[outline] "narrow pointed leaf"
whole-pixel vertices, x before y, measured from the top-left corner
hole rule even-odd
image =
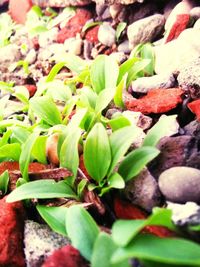
[[[119,174],[123,177],[125,181],[128,181],[140,173],[145,166],[159,154],[159,150],[153,147],[143,147],[136,149],[127,155],[120,165],[118,170]]]
[[[67,212],[66,221],[66,228],[68,235],[72,242],[72,245],[79,250],[82,255],[88,260],[91,260],[92,251],[93,251],[94,244],[99,233],[99,229],[96,223],[89,213],[82,207],[77,205],[70,207]]]
[[[67,185],[65,181],[58,182],[58,183],[51,179],[47,180],[39,180],[31,182],[26,183],[22,185],[10,193],[8,197],[7,198],[7,202],[13,202],[26,199],[38,198],[39,199],[59,198],[63,197],[76,199],[77,197],[71,188]]]

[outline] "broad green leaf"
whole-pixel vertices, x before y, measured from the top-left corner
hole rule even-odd
[[[115,88],[116,86],[119,72],[119,68],[117,62],[111,57],[110,57],[103,55],[99,55],[94,61],[91,66],[91,70],[90,73],[91,77],[91,81],[94,91],[98,94],[103,90],[106,88]],[[112,71],[112,76],[111,74]]]
[[[48,206],[37,205],[36,208],[40,215],[46,222],[51,228],[54,231],[62,235],[67,236],[67,234],[65,224],[67,209],[66,207],[46,207]]]
[[[39,162],[45,164],[47,164],[46,151],[46,146],[47,136],[38,136],[37,139],[36,139],[32,149],[32,156]]]
[[[51,97],[47,96],[42,96],[40,97],[35,97],[31,98],[30,102],[30,106],[33,111],[38,117],[46,122],[50,125],[60,124],[62,123],[61,116],[61,115],[56,105],[53,101]]]
[[[111,151],[108,136],[106,130],[102,124],[97,122],[88,135],[84,146],[84,162],[87,170],[90,176],[95,180],[99,182],[105,177],[108,171],[111,161]]]
[[[125,106],[123,100],[123,91],[125,87],[126,89],[126,82],[127,76],[124,76],[120,82],[117,86],[114,98],[114,102],[116,106],[123,109]]]
[[[46,79],[46,82],[52,82],[55,78],[56,76],[59,72],[65,65],[65,62],[60,62],[55,65],[54,66],[51,70]]]
[[[82,32],[86,32],[87,30],[92,28],[98,25],[100,25],[104,22],[98,21],[94,21],[96,22],[89,22],[84,25],[82,29]]]
[[[119,189],[123,189],[125,187],[125,183],[122,177],[116,172],[116,173],[111,174],[111,175],[107,180],[107,182],[108,186],[102,185],[100,185],[101,189],[99,196],[101,197],[102,196],[106,193],[110,191],[113,188]],[[94,187],[93,189],[95,189]]]
[[[132,67],[133,67],[135,63],[139,61],[139,58],[135,57],[133,57],[127,60],[122,64],[121,64],[119,68],[119,72],[117,84],[119,85],[119,84],[122,80],[125,74],[129,72]]]
[[[128,181],[140,173],[147,164],[156,157],[158,156],[159,152],[159,150],[153,147],[151,147],[145,146],[147,147],[143,147],[136,149],[127,155],[120,165],[118,170],[119,174],[123,177],[126,182]]]
[[[12,133],[12,132],[11,128],[10,130],[7,130],[0,139],[0,147],[4,146],[4,145],[8,144],[8,141]]]
[[[61,147],[60,154],[60,166],[63,167],[64,167],[72,171],[74,175],[74,181],[76,177],[79,164],[79,160],[78,147],[79,140],[81,136],[82,131],[81,129],[77,127],[76,129],[69,132],[66,137]]]
[[[78,205],[74,205],[69,208],[67,212],[66,221],[66,228],[68,235],[71,240],[73,246],[78,249],[83,256],[88,260],[91,260],[91,257],[95,241],[100,231],[96,223],[89,213],[82,207]]]
[[[88,182],[88,180],[86,179],[82,179],[79,183],[77,187],[77,193],[80,199],[82,198],[82,195],[85,188]]]
[[[26,183],[17,188],[9,194],[7,198],[7,202],[13,202],[21,200],[36,198],[41,199],[62,198],[68,198],[77,199],[77,197],[71,188],[64,182],[66,181],[56,182],[52,179],[48,179],[46,180],[39,180],[31,182]]]
[[[83,103],[84,106],[88,107],[88,106],[93,109],[95,109],[97,97],[97,95],[91,88],[87,87],[83,87],[80,91],[80,100],[79,102]]]
[[[115,93],[115,90],[113,88],[110,88],[106,89],[100,92],[96,100],[95,112],[98,114],[102,112],[109,104],[113,98]]]
[[[120,22],[117,26],[116,33],[116,38],[117,42],[118,42],[122,33],[126,27],[127,25],[128,24],[124,22]]]
[[[12,139],[16,140],[21,144],[25,143],[28,138],[29,137],[31,133],[27,129],[22,127],[16,126],[17,127],[13,127],[12,130]]]
[[[65,85],[63,81],[54,79],[56,80],[51,81],[53,82],[50,82],[46,83],[47,88],[46,95],[49,95],[55,101],[60,101],[65,102],[71,98],[72,94],[70,88],[66,85]]]
[[[153,225],[166,227],[172,230],[176,230],[171,218],[172,216],[172,211],[168,209],[155,208],[152,215],[150,216],[145,220],[119,220],[114,223],[112,230],[112,237],[116,244],[120,246],[124,246],[128,245],[145,226]]]
[[[120,129],[131,125],[131,123],[127,118],[122,115],[120,115],[112,119],[108,122],[109,126],[111,127],[113,131],[116,131]]]
[[[142,59],[149,59],[150,61],[150,62],[148,66],[146,66],[145,71],[146,72],[150,75],[152,76],[154,74],[155,64],[155,55],[152,45],[149,43],[147,43],[143,45],[140,52]]]
[[[175,238],[161,238],[154,236],[141,234],[136,237],[128,246],[123,248],[119,248],[114,254],[112,258],[112,263],[119,263],[125,259],[136,258],[158,262],[161,264],[164,263],[168,264],[172,264],[181,266],[185,265],[189,267],[190,266],[200,266],[200,246],[193,242],[187,240]]]
[[[176,121],[177,115],[165,116],[166,115],[162,116],[161,117],[157,123],[149,130],[144,140],[143,145],[144,146],[156,146],[161,138],[166,136],[170,136],[174,134],[178,131],[178,125]]]
[[[24,86],[15,86],[14,89],[15,89],[15,93],[12,95],[14,96],[22,102],[22,103],[27,104],[29,103],[29,93],[28,89]]]
[[[14,143],[12,144],[7,144],[0,147],[0,159],[6,158],[8,160],[19,161],[20,156],[21,152],[21,147],[19,143]]]
[[[8,189],[9,181],[9,174],[7,170],[3,172],[0,176],[0,191],[4,194],[6,194]]]
[[[138,135],[139,133],[139,131],[137,127],[129,126],[125,127],[124,127],[112,133],[109,137],[109,139],[111,150],[112,159],[108,174],[109,176],[113,171],[114,169],[117,164],[123,157],[132,143]],[[125,177],[122,175],[121,173],[122,177]]]
[[[31,134],[26,141],[22,146],[22,151],[19,160],[20,169],[22,176],[25,180],[28,180],[28,168],[31,157],[32,150],[35,143],[39,135],[39,132],[35,132]]]
[[[141,60],[135,63],[133,67],[128,71],[127,83],[127,87],[129,87],[132,81],[136,79],[139,72],[144,71],[147,66],[149,65],[150,61],[149,59],[145,59]]]
[[[3,120],[4,116],[4,110],[9,100],[10,96],[8,95],[4,95],[6,96],[1,97],[0,102],[0,120]],[[0,91],[1,89],[1,84],[0,86]]]
[[[109,235],[103,232],[101,232],[98,236],[94,245],[91,262],[91,267],[128,267],[130,266],[128,262],[128,260],[115,264],[111,264],[111,257],[112,255],[116,250],[118,248]]]

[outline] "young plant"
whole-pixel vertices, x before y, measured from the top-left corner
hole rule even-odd
[[[124,188],[125,184],[124,182],[132,178],[138,174],[145,166],[145,165],[159,154],[159,152],[156,148],[152,147],[146,147],[135,150],[127,155],[120,165],[118,172],[115,169],[117,165],[122,159],[130,146],[139,133],[139,130],[135,127],[130,126],[124,127],[114,132],[109,136],[104,126],[100,123],[96,123],[95,125],[89,133],[86,139],[84,146],[84,160],[85,166],[89,174],[97,184],[93,188],[100,190],[100,195],[102,195],[106,192],[113,188],[117,188],[119,189]]]

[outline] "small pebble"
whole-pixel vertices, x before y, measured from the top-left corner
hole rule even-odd
[[[161,191],[167,200],[178,203],[185,203],[189,201],[195,202],[198,203],[200,202],[200,170],[194,168],[186,167],[180,166],[182,167],[175,167],[165,170],[159,177],[159,186]]]
[[[98,33],[98,38],[101,43],[109,47],[111,47],[114,43],[115,45],[116,36],[115,31],[111,26],[109,23],[106,22],[101,25],[100,25]]]

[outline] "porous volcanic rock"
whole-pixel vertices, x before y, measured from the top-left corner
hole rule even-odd
[[[24,208],[22,202],[6,203],[6,197],[0,200],[0,226],[1,224],[0,231],[0,266],[8,267],[25,267],[25,263],[23,251],[23,235],[24,219],[25,215]]]

